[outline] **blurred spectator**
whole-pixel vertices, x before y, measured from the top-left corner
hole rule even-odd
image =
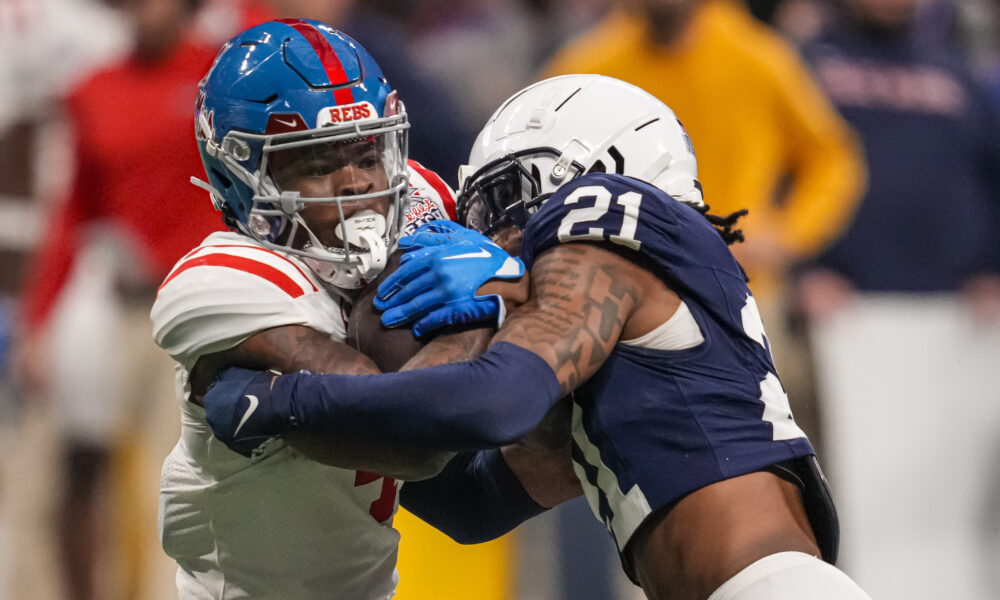
[[[914,22],[914,34],[921,42],[943,47],[948,51],[961,55],[974,73],[990,75],[997,68],[1000,43],[997,33],[1000,22],[1000,3],[995,0],[924,0],[917,5]]]
[[[514,92],[532,81],[539,66],[568,39],[590,25],[604,12],[612,0],[469,0],[460,4],[449,0],[425,0],[417,3],[404,0],[379,0],[381,4],[405,14],[412,37],[411,49],[428,71],[436,76],[459,102],[457,115],[473,132],[478,131],[499,104]],[[462,149],[467,158],[470,144]]]
[[[772,339],[783,337],[782,285],[787,265],[813,253],[830,241],[850,218],[864,181],[863,163],[853,135],[819,89],[793,49],[768,28],[752,19],[741,5],[731,0],[624,0],[617,10],[559,54],[546,70],[546,76],[574,72],[594,72],[614,76],[645,88],[671,106],[695,140],[705,197],[716,213],[725,214],[743,208],[750,209],[744,228],[748,240],[735,250],[748,273]],[[795,390],[792,358],[775,356],[783,381]],[[798,414],[809,434],[809,414]],[[790,346],[776,341],[777,350]]]
[[[593,71],[621,78],[649,90],[673,108],[698,143],[699,175],[714,211],[723,214],[746,207],[750,212],[744,228],[748,237],[739,257],[750,274],[754,292],[772,302],[787,263],[816,251],[834,237],[850,216],[863,182],[863,166],[851,133],[822,94],[792,48],[764,26],[754,21],[738,3],[728,0],[624,0],[611,15],[560,53],[546,69],[546,75]]]
[[[995,101],[1000,105],[1000,0],[926,0],[918,4],[914,26],[914,34],[923,43],[941,47],[947,52],[957,52],[963,57],[974,74],[985,82]]]
[[[0,244],[0,306],[6,312],[10,300],[19,293],[24,280],[26,259],[42,230],[42,208],[34,200],[64,186],[67,177],[58,169],[51,169],[43,175],[35,173],[33,166],[37,156],[44,155],[46,164],[63,162],[59,150],[53,148],[52,139],[61,141],[63,132],[58,115],[58,98],[67,92],[94,68],[121,55],[127,44],[126,23],[116,12],[91,0],[35,0],[29,4],[23,0],[0,0],[0,156]]]
[[[799,44],[805,43],[819,35],[830,17],[831,5],[827,0],[783,0],[775,4],[775,9],[770,18],[770,23],[784,33],[786,37]]]
[[[824,88],[864,141],[870,172],[870,186],[848,230],[803,273],[798,287],[802,309],[810,319],[831,481],[841,514],[843,567],[875,597],[889,600],[951,597],[976,600],[995,598],[1000,585],[994,558],[1000,541],[995,490],[996,439],[1000,428],[1000,393],[990,379],[1000,353],[1000,249],[995,236],[1000,227],[1000,127],[994,107],[958,57],[937,44],[920,43],[913,37],[916,0],[844,0],[842,13],[805,52]]]
[[[44,205],[36,200],[65,185],[67,156],[62,143],[66,129],[57,115],[57,98],[97,66],[121,54],[128,42],[124,22],[114,11],[91,0],[0,0],[0,309],[5,340],[21,329],[17,315],[17,297],[22,289],[30,253],[43,234]],[[12,386],[12,375],[17,375],[10,354],[4,352],[0,388],[0,581],[0,597],[30,597],[49,600],[61,592],[59,578],[50,577],[51,569],[39,569],[38,564],[59,564],[52,543],[52,493],[57,477],[52,468],[53,427],[47,410],[38,403],[28,403]],[[48,168],[44,174],[35,171],[34,164],[44,164]]]
[[[15,350],[15,371],[23,394],[52,400],[64,446],[57,516],[58,545],[66,575],[65,593],[72,598],[154,598],[174,596],[173,565],[161,552],[155,535],[157,482],[160,464],[177,437],[179,419],[174,405],[172,364],[152,343],[147,317],[158,283],[181,255],[220,224],[205,193],[190,185],[188,179],[202,170],[191,130],[196,84],[210,65],[221,40],[210,38],[268,14],[236,0],[214,0],[209,7],[215,14],[239,17],[220,27],[209,16],[195,20],[201,0],[109,0],[124,16],[134,42],[129,54],[73,86],[64,104],[73,139],[68,196],[56,206],[43,231],[23,297],[22,328]],[[61,174],[44,162],[36,169],[41,179]],[[106,30],[96,26],[82,32],[99,40]],[[24,5],[24,15],[34,19],[36,4]],[[52,110],[44,118],[57,118]]]
[[[126,24],[121,16],[96,0],[0,0],[0,50],[3,58],[0,63],[0,131],[5,132],[16,123],[49,116],[56,95],[67,91],[94,67],[121,54],[128,42]]]

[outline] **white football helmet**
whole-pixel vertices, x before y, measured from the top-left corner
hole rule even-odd
[[[649,93],[629,83],[602,75],[578,74],[551,78],[534,84],[514,94],[494,113],[478,136],[467,164],[459,168],[458,220],[468,227],[490,234],[507,225],[523,226],[531,215],[558,187],[587,172],[608,172],[634,177],[658,187],[676,199],[698,206],[703,206],[701,186],[697,179],[697,164],[690,138],[670,108]]]

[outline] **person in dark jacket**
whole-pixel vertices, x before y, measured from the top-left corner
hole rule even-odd
[[[983,540],[995,545],[997,534],[982,524],[995,436],[1000,424],[1000,398],[987,377],[1000,353],[1000,191],[1000,122],[989,97],[958,58],[941,47],[917,43],[913,35],[914,0],[845,0],[825,33],[804,47],[804,53],[829,96],[861,138],[869,166],[869,187],[852,223],[836,241],[802,270],[797,287],[800,307],[809,324],[816,361],[822,420],[832,486],[838,495],[843,527],[843,567],[876,598],[992,597],[997,583],[990,584]]]

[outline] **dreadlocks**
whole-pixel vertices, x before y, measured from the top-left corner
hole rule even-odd
[[[734,212],[725,217],[721,217],[717,215],[709,214],[710,207],[703,203],[697,204],[686,202],[690,206],[691,206],[706,218],[710,224],[714,226],[719,235],[728,246],[738,242],[744,242],[744,236],[741,229],[733,229],[739,219],[748,214],[748,210],[744,209]],[[737,263],[743,275],[745,281],[749,282],[749,278],[741,265]]]
[[[706,218],[716,229],[727,245],[731,245],[735,243],[744,241],[744,236],[741,229],[733,229],[739,219],[748,214],[748,209],[742,209],[723,217],[709,213],[710,207],[706,204],[701,204],[687,203],[691,206]]]

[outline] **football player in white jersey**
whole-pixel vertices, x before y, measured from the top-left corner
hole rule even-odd
[[[182,437],[163,465],[159,525],[163,548],[179,565],[177,583],[181,599],[385,599],[393,594],[398,533],[390,526],[399,501],[400,479],[417,480],[437,474],[453,453],[352,440],[337,444],[304,436],[268,440],[246,456],[232,451],[213,437],[198,401],[220,368],[232,366],[293,371],[300,369],[341,373],[378,373],[373,362],[344,343],[350,300],[383,270],[399,236],[430,220],[453,218],[455,198],[438,176],[407,159],[407,114],[373,59],[356,41],[320,22],[284,18],[248,29],[226,44],[200,85],[196,109],[196,135],[208,180],[195,182],[207,190],[231,231],[212,234],[179,261],[163,282],[151,314],[155,339],[178,363],[177,387],[182,407]],[[461,360],[482,351],[489,332],[468,331],[427,344],[418,361]],[[541,510],[520,490],[528,512]]]

